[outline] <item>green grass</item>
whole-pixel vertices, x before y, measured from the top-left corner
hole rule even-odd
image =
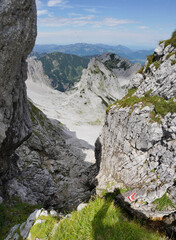
[[[154,54],[150,55],[147,57],[148,63],[145,70],[145,73],[148,71],[149,67],[154,61]]]
[[[143,66],[138,70],[137,74],[138,73],[142,74],[144,69],[144,66]]]
[[[50,216],[46,217],[47,216],[42,216],[38,219],[40,219],[44,220],[44,222],[40,224],[37,224],[33,226],[30,232],[33,240],[36,236],[40,236],[41,239],[50,239],[52,234],[52,231],[54,227],[54,225],[58,223],[59,221],[58,219]],[[36,233],[37,231],[37,235]]]
[[[163,41],[164,43],[165,41],[165,47],[171,44],[172,46],[176,48],[176,29],[172,34],[171,38],[167,40]],[[161,43],[162,43],[162,42],[161,41]]]
[[[45,222],[41,224],[37,224],[31,228],[32,239],[38,238],[43,239],[52,240],[56,240],[60,239],[65,240],[135,240],[158,240],[162,240],[167,239],[156,232],[155,233],[141,225],[133,220],[128,220],[126,216],[122,212],[118,206],[117,208],[111,200],[106,200],[102,198],[96,198],[95,200],[91,200],[87,206],[84,210],[78,212],[76,211],[72,213],[71,218],[62,220],[59,222],[56,218],[52,219],[51,217],[47,218]],[[55,231],[52,230],[54,225],[59,223]]]
[[[169,208],[167,207],[175,208],[174,204],[172,202],[167,195],[167,191],[161,198],[155,200],[153,203],[157,205],[157,210],[159,211],[166,210]]]
[[[52,86],[56,89],[63,92],[66,90],[70,89],[74,84],[74,83],[79,81],[81,77],[82,73],[82,70],[88,66],[89,60],[89,59],[70,54],[67,54],[56,52],[52,53],[49,53],[40,57],[39,59],[42,63],[45,72],[52,81]]]
[[[156,69],[156,70],[160,67],[161,63],[161,61],[155,61],[154,55],[151,55],[147,57],[148,61],[148,63],[145,70],[145,72],[146,74],[151,64],[153,63]]]
[[[0,204],[0,240],[4,240],[7,235],[9,231],[14,225],[19,224],[20,224],[26,221],[29,216],[35,209],[40,208],[42,207],[37,205],[33,206],[26,203],[22,203],[18,200],[17,199],[11,202]]]
[[[34,128],[37,127],[40,123],[41,127],[45,130],[43,131],[50,131],[52,130],[53,132],[53,127],[51,123],[48,118],[43,114],[41,110],[36,107],[32,102],[28,101],[29,107],[30,115],[33,125],[33,133],[41,139],[42,136],[37,129]],[[62,125],[63,124],[58,122],[61,127]]]
[[[146,92],[144,97],[139,98],[135,96],[131,96],[134,94],[135,90],[136,89],[131,89],[125,97],[118,101],[108,107],[107,112],[108,113],[112,105],[117,105],[117,108],[120,108],[131,107],[131,112],[129,113],[132,113],[134,109],[134,105],[138,103],[140,103],[142,104],[141,108],[146,107],[144,106],[149,106],[153,105],[154,106],[154,110],[150,113],[151,120],[156,122],[161,123],[161,118],[163,118],[166,114],[170,112],[172,114],[176,112],[176,102],[172,99],[167,100],[159,96],[151,96],[151,91]]]
[[[172,60],[171,62],[171,66],[172,65],[176,64],[176,60]]]
[[[44,124],[47,118],[45,116],[32,102],[28,101],[30,108],[29,106],[30,115],[32,122],[34,125],[38,125],[36,124],[38,123],[36,119],[38,119],[38,120],[43,128],[44,126]]]
[[[175,58],[176,56],[176,52],[172,52],[174,53],[170,53],[166,56],[166,60],[168,60],[171,56],[175,54]]]
[[[155,61],[154,64],[155,68],[158,69],[161,64],[161,61]]]
[[[128,90],[128,93],[121,99],[125,99],[124,100],[129,98],[138,90],[136,88],[132,88]],[[119,100],[118,100],[113,103],[114,104],[109,105],[106,111],[106,114],[108,114],[110,110],[111,107],[116,105],[121,101]]]
[[[160,61],[156,61],[153,53],[152,55],[151,55],[147,57],[148,63],[145,70],[145,72],[146,74],[151,64],[154,63],[155,68],[158,69],[161,63]],[[172,34],[171,38],[167,40],[161,41],[160,40],[160,44],[164,42],[165,42],[165,47],[166,47],[171,44],[172,46],[176,48],[176,32],[175,30]],[[166,58],[167,59],[174,54],[176,53],[174,52],[175,53],[168,54]],[[173,64],[171,65],[175,64],[175,62],[173,59],[174,62],[170,64]]]

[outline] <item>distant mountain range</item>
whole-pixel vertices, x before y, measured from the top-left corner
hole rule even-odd
[[[45,81],[50,83],[53,88],[63,92],[70,90],[74,86],[76,82],[80,81],[83,69],[87,69],[89,63],[93,57],[87,56],[82,57],[71,54],[67,54],[58,52],[49,53],[42,55],[37,52],[33,52],[34,57],[28,58],[28,66],[30,74],[32,75],[27,77],[38,79],[40,75],[44,82],[44,73],[49,78]],[[111,53],[106,53],[96,56],[95,58],[100,61],[107,70],[111,71],[118,77],[118,81],[125,83],[125,79],[128,80],[132,73],[136,73],[141,66],[139,63],[131,63],[128,59],[122,58],[115,54]],[[34,71],[39,73],[33,76],[34,69],[38,69]]]
[[[107,45],[103,44],[94,44],[80,43],[76,43],[78,44],[62,45],[37,45],[35,46],[33,51],[36,52],[35,55],[42,55],[45,53],[60,52],[70,54],[74,54],[78,56],[91,56],[100,55],[104,53],[114,53],[120,56],[121,57],[129,59],[132,62],[138,62],[142,64],[145,62],[147,56],[151,54],[153,51],[153,49],[149,50],[142,50],[134,51],[129,48],[122,45],[112,46]]]

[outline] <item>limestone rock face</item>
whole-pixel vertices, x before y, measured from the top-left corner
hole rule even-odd
[[[32,50],[36,36],[36,9],[34,0],[12,0],[10,1],[2,0],[0,6],[0,60],[1,58],[0,67],[0,174],[4,173],[9,167],[9,160],[14,151],[31,133],[31,123],[28,111],[28,107],[26,93],[25,81],[27,77],[27,65],[25,61],[28,55]]]
[[[176,114],[174,110],[174,105],[176,93],[176,66],[175,62],[176,56],[176,49],[170,45],[165,47],[165,42],[155,49],[153,57],[153,61],[150,65],[147,60],[142,74],[137,74],[130,83],[130,88],[137,88],[133,96],[141,100],[134,104],[122,106],[120,102],[110,108],[109,112],[106,116],[105,123],[101,134],[96,143],[96,150],[97,166],[99,170],[97,191],[108,188],[114,189],[117,188],[124,188],[129,191],[123,195],[123,201],[130,203],[132,208],[142,212],[148,217],[155,218],[167,215],[176,211],[176,184],[175,186],[176,173]],[[160,121],[152,120],[152,114],[156,113],[155,105],[151,102],[147,104],[143,103],[141,97],[146,97],[148,93],[151,97],[157,96],[163,97],[163,101],[169,99],[173,101],[172,113],[168,112],[164,116],[160,116]],[[158,212],[154,201],[166,195],[172,203],[162,211]],[[128,196],[135,192],[135,201],[131,203],[129,199]],[[158,97],[159,101],[162,99]]]
[[[49,79],[49,78],[45,73],[44,75],[43,65],[42,67],[42,62],[38,60],[34,57],[30,57],[27,59],[28,67],[28,81],[40,82],[42,85],[51,87],[51,79]]]
[[[83,139],[93,146],[98,136],[101,128],[104,122],[105,114],[107,106],[125,95],[124,82],[121,82],[121,80],[125,73],[124,69],[122,69],[121,63],[123,63],[131,73],[126,80],[126,84],[137,70],[132,68],[133,65],[127,61],[123,60],[116,55],[114,56],[115,60],[113,62],[110,58],[111,54],[107,54],[91,59],[87,69],[83,69],[81,78],[79,82],[75,84],[74,88],[64,93],[51,89],[48,85],[49,78],[44,73],[41,61],[32,58],[28,59],[28,72],[27,89],[28,95],[37,106],[50,118],[57,119],[67,126],[71,131],[75,131],[78,138]],[[120,76],[120,81],[118,76],[112,70],[111,65],[115,71],[116,67],[118,61],[121,64],[118,68]]]
[[[4,189],[6,190],[6,195],[10,198],[18,197],[22,202],[26,202],[30,204],[43,204],[45,207],[54,206],[61,209],[72,209],[81,202],[89,199],[95,186],[95,184],[91,181],[96,174],[96,169],[94,164],[86,161],[86,151],[89,151],[89,146],[83,148],[79,142],[79,139],[76,145],[76,139],[74,139],[74,144],[66,144],[66,140],[70,141],[69,135],[65,133],[62,125],[55,121],[51,121],[38,109],[30,102],[29,106],[33,127],[33,132],[30,138],[21,145],[15,152],[19,155],[16,159],[16,173],[13,178],[6,181]]]
[[[143,73],[141,74],[136,75],[135,77],[130,84],[130,87],[138,87],[138,89],[135,95],[139,97],[144,96],[145,92],[152,90],[151,96],[152,95],[153,96],[158,95],[166,99],[168,99],[172,98],[176,96],[176,66],[173,61],[176,61],[176,49],[171,45],[166,46],[168,47],[164,47],[164,43],[161,43],[154,51],[153,57],[153,61],[148,67],[148,71],[146,66],[150,63],[147,60],[144,67]],[[136,83],[138,78],[138,85],[134,85],[134,81]]]
[[[122,58],[115,54],[107,53],[105,53],[97,57],[103,64],[109,68],[111,68],[113,72],[118,78],[120,86],[124,86],[129,83],[129,82],[134,76],[141,66],[139,63],[134,63],[136,64],[131,63],[128,59]]]

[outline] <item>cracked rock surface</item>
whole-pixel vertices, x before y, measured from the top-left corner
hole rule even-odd
[[[0,66],[0,174],[4,174],[9,167],[10,156],[14,151],[31,133],[31,123],[28,111],[28,106],[27,102],[25,81],[27,77],[27,65],[25,60],[30,52],[31,52],[35,42],[36,34],[36,9],[34,0],[12,0],[10,1],[2,0],[0,6],[0,60],[1,58]]]
[[[94,179],[96,172],[95,164],[86,160],[86,155],[91,151],[90,146],[83,141],[74,139],[74,143],[70,144],[71,143],[66,144],[66,141],[70,142],[71,137],[67,131],[62,126],[59,122],[50,120],[38,109],[30,102],[29,106],[31,117],[33,124],[33,131],[31,137],[18,148],[16,152],[16,157],[14,160],[16,163],[16,170],[13,166],[13,176],[6,181],[5,186],[7,196],[11,198],[18,197],[22,202],[26,202],[30,204],[43,204],[45,207],[54,206],[61,209],[68,209],[70,210],[76,207],[80,202],[88,200],[95,188]]]
[[[96,143],[96,149],[95,149],[97,164],[99,168],[97,192],[108,188],[112,190],[116,188],[126,188],[127,194],[122,194],[121,198],[126,202],[126,206],[130,203],[129,207],[143,213],[148,217],[164,219],[176,213],[176,134],[176,112],[168,113],[162,117],[160,122],[151,120],[151,113],[155,111],[155,107],[152,103],[145,106],[141,101],[131,106],[123,107],[117,104],[112,106],[106,116],[105,123],[101,134]],[[153,62],[149,65],[147,61],[141,74],[138,74],[130,81],[129,88],[136,88],[136,92],[132,95],[139,98],[144,97],[146,93],[150,91],[151,96],[160,96],[166,100],[171,99],[175,102],[176,92],[176,64],[173,64],[176,57],[175,53],[176,49],[170,45],[165,47],[165,42],[157,47],[154,52]],[[166,193],[172,204],[159,212],[157,209],[157,205],[153,203],[156,199],[161,199]],[[136,193],[134,201],[130,202],[128,196],[132,193]],[[173,220],[171,225],[175,225],[175,220]]]

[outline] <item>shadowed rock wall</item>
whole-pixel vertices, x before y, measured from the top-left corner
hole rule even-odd
[[[10,1],[1,0],[0,7],[0,80],[0,174],[5,173],[9,166],[10,157],[14,151],[31,133],[31,123],[28,110],[25,81],[27,77],[27,68],[26,59],[29,53],[31,52],[35,42],[36,36],[36,11],[35,0],[8,0]]]

